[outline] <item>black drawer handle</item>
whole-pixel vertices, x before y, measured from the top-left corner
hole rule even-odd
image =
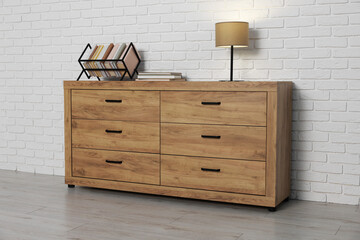
[[[215,172],[220,172],[220,169],[215,169],[205,168],[201,168],[202,171]]]
[[[122,130],[110,130],[106,129],[105,132],[110,133],[116,133],[121,134],[122,132]]]
[[[221,102],[201,102],[202,105],[221,105]]]
[[[206,135],[201,135],[202,138],[206,138],[219,139],[222,137],[220,136]]]
[[[105,160],[106,163],[117,164],[121,164],[124,162],[122,161],[117,161],[109,160]]]
[[[105,102],[112,103],[122,103],[122,100],[110,100],[106,99]]]

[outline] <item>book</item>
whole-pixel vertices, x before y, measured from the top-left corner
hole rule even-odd
[[[181,75],[138,75],[138,79],[147,79],[151,78],[158,79],[181,79]]]
[[[97,44],[91,52],[90,55],[85,59],[90,60],[91,60],[98,47]],[[86,68],[92,68],[91,65],[91,63],[89,62],[85,62],[84,65]],[[95,73],[93,71],[89,71],[88,69],[88,71],[90,75],[91,76],[95,76]]]
[[[114,46],[113,42],[112,44],[111,42],[106,50],[103,57],[102,56],[102,60],[106,60],[111,51]],[[110,76],[109,71],[104,71],[106,77],[110,77],[111,75]],[[106,62],[100,62],[100,64],[104,69],[106,68],[104,63]]]
[[[95,53],[92,60],[97,60],[104,46],[105,45],[99,45],[96,52]],[[96,62],[92,62],[91,65],[92,63],[92,68],[94,69],[98,69],[98,66]],[[94,71],[96,76],[99,77],[101,77],[101,75],[100,71]]]
[[[101,49],[99,54],[97,60],[102,60],[109,46],[109,44],[105,45],[100,45],[103,46],[102,49]],[[106,75],[105,71],[100,70],[103,69],[102,63],[98,61],[97,61],[95,62],[98,69],[99,69],[98,74],[99,72],[100,77],[106,77]]]
[[[124,43],[122,43],[119,47],[113,58],[113,60],[118,60],[122,54],[126,47],[126,44]],[[115,71],[115,72],[119,78],[120,77],[121,77],[124,72],[119,70],[120,71]],[[116,62],[111,62],[111,64],[115,70],[116,69],[118,68]],[[123,66],[121,67],[119,68],[121,68],[125,67]]]
[[[175,72],[139,72],[138,76],[139,75],[181,75],[181,73]]]
[[[179,81],[185,81],[187,80],[182,78],[176,79],[160,78],[148,78],[140,79],[138,78],[134,81],[170,81],[174,82]]]
[[[108,56],[107,60],[113,60],[114,56],[115,56],[115,54],[120,46],[119,42],[117,45],[116,43]],[[113,68],[111,62],[105,62],[105,67],[109,69]],[[117,76],[116,71],[108,71],[108,72],[111,77],[115,77]]]

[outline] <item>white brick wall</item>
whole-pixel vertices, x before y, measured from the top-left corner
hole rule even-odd
[[[360,195],[360,39],[360,1],[356,0],[173,0],[95,0],[91,1],[51,0],[0,0],[0,169],[6,169],[38,173],[64,175],[63,108],[62,80],[75,79],[81,71],[76,61],[86,43],[113,42],[134,42],[144,59],[141,69],[181,71],[189,80],[216,80],[229,78],[229,50],[214,48],[214,23],[225,20],[244,20],[250,22],[250,48],[235,50],[235,78],[249,80],[290,80],[294,82],[293,147],[292,197],[298,199],[351,204],[358,204]]]

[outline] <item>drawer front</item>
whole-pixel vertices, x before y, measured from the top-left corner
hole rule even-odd
[[[159,91],[124,91],[102,90],[72,90],[72,118],[83,119],[94,119],[136,121],[157,122],[159,121]]]
[[[116,150],[155,153],[159,153],[159,123],[131,122],[96,120],[82,120],[76,119],[72,121],[72,146],[80,148],[90,148],[110,150]]]
[[[229,158],[238,159],[257,160],[265,161],[266,149],[266,127],[230,126],[206,125],[183,124],[161,123],[161,153],[166,154],[198,156],[210,157]]]
[[[98,150],[82,149],[74,148],[72,152],[72,164],[73,176],[77,177],[81,177],[102,179],[111,180],[132,182],[152,184],[159,184],[159,171],[160,167],[159,156],[158,154],[153,154],[133,153],[113,151]]]
[[[187,92],[167,91],[165,92],[161,92],[161,122],[191,123],[214,124],[239,125],[266,126],[266,92]]]
[[[261,195],[265,195],[265,162],[249,161],[245,161],[218,159],[176,156],[163,155],[161,158],[161,185],[181,187],[230,192]]]

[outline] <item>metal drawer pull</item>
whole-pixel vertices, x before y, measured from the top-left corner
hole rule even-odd
[[[202,171],[217,172],[220,172],[220,169],[215,169],[205,168],[201,168]]]
[[[122,164],[124,162],[122,161],[117,161],[109,160],[105,160],[106,163],[118,164]]]
[[[221,138],[221,136],[217,136],[207,135],[201,135],[202,138],[206,138],[219,139]]]
[[[122,100],[110,100],[106,99],[105,102],[112,103],[122,103]]]
[[[105,132],[110,133],[117,133],[121,134],[122,132],[122,130],[110,130],[106,129]]]
[[[221,102],[202,102],[201,101],[202,105],[221,105]]]

